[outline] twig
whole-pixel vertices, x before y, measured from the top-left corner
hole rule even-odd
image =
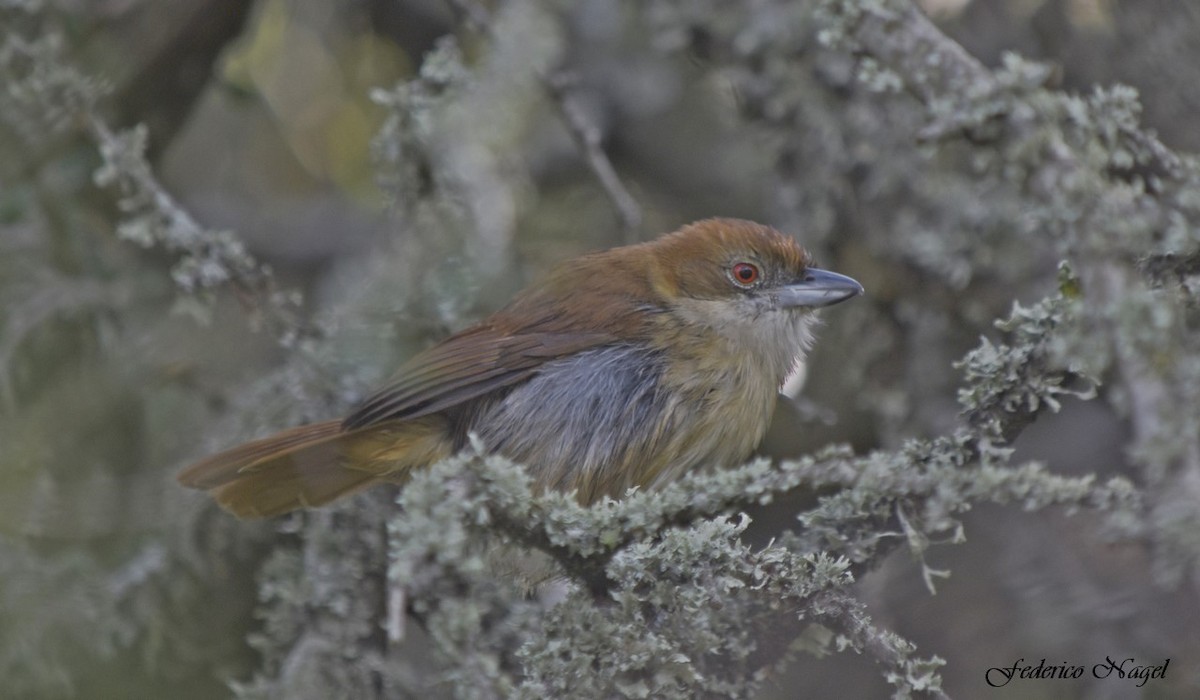
[[[642,221],[640,206],[624,186],[602,147],[600,131],[589,119],[583,108],[573,94],[573,88],[576,82],[575,77],[565,71],[557,71],[549,75],[542,75],[540,78],[548,93],[557,105],[570,132],[590,168],[616,209],[628,242],[634,242]]]
[[[616,211],[627,242],[636,242],[643,218],[640,205],[624,185],[603,148],[601,134],[573,93],[577,80],[568,70],[557,70],[550,73],[538,72],[538,78],[547,94],[556,104],[565,124],[582,156]],[[488,10],[474,0],[446,0],[451,8],[471,30],[485,34],[495,43],[497,38]]]
[[[159,245],[170,252],[180,254],[183,261],[194,263],[190,268],[173,270],[176,284],[188,292],[199,292],[224,284],[228,285],[239,303],[262,319],[281,343],[289,345],[302,338],[320,337],[321,331],[302,317],[294,294],[285,293],[278,289],[272,270],[249,253],[242,241],[231,232],[210,230],[201,225],[159,181],[144,155],[145,132],[140,128],[118,133],[89,108],[82,115],[88,132],[106,162],[99,179],[118,188],[122,198],[119,204],[127,220],[136,222],[140,218],[153,218],[148,239],[138,241],[143,245]]]

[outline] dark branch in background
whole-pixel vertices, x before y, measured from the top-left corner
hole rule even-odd
[[[113,100],[119,111],[112,119],[117,123],[145,123],[153,136],[148,153],[150,161],[157,161],[157,150],[172,142],[210,83],[213,67],[222,51],[243,32],[254,5],[241,0],[200,0],[176,5],[171,8],[185,15],[167,26],[170,38],[160,43],[150,42],[152,51],[139,57],[138,71],[119,87]],[[147,5],[138,9],[145,14]]]
[[[557,70],[549,73],[539,72],[538,78],[547,94],[555,104],[581,155],[615,209],[621,224],[627,242],[637,242],[643,217],[640,205],[624,185],[603,148],[601,132],[591,120],[575,95],[575,78],[568,70]],[[469,28],[495,39],[490,12],[475,0],[448,0],[448,4]]]
[[[248,309],[252,310],[284,346],[319,335],[319,330],[302,319],[298,293],[278,290],[269,267],[257,262],[234,232],[209,230],[198,223],[159,182],[146,156],[148,136],[144,126],[121,132],[114,131],[101,115],[100,103],[107,98],[108,89],[72,66],[63,53],[63,42],[54,28],[42,28],[46,33],[33,43],[11,34],[5,36],[5,64],[17,63],[16,57],[27,66],[23,75],[10,76],[9,91],[31,101],[27,111],[43,110],[63,129],[71,127],[82,130],[92,141],[105,162],[95,175],[97,184],[115,186],[120,195],[117,206],[121,216],[117,228],[118,236],[145,248],[157,247],[178,257],[170,275],[178,288],[187,295],[202,302],[219,286],[228,286]],[[194,310],[204,314],[206,307],[203,303]]]
[[[1187,254],[1168,253],[1151,255],[1142,261],[1142,268],[1147,277],[1159,284],[1166,285],[1170,284],[1183,285],[1189,277],[1200,275],[1200,251]],[[1193,294],[1193,298],[1199,295]]]

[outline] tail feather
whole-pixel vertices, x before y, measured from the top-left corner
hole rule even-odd
[[[344,435],[338,420],[301,426],[280,432],[268,437],[251,441],[211,456],[191,465],[178,474],[177,479],[183,485],[190,488],[209,490],[237,479],[260,463],[279,458],[295,450],[314,450],[317,446]]]
[[[357,431],[343,431],[340,421],[331,421],[298,427],[235,447],[189,466],[177,476],[183,486],[209,491],[222,507],[241,518],[269,517],[300,508],[318,506],[382,482],[402,480],[411,469],[427,465],[450,454],[451,448],[444,420],[430,418],[380,425]]]
[[[382,482],[379,476],[343,468],[321,468],[310,470],[295,467],[285,476],[279,467],[270,470],[252,473],[211,490],[212,496],[222,507],[242,519],[264,518],[278,515],[302,508],[317,507]]]

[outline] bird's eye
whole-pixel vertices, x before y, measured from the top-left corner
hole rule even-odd
[[[742,286],[750,286],[759,280],[760,276],[760,269],[755,265],[748,262],[738,262],[732,266],[731,271],[732,276],[735,282]]]

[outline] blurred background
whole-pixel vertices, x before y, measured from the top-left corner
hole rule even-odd
[[[825,266],[863,281],[868,297],[828,312],[801,397],[782,411],[765,449],[778,456],[800,455],[837,440],[863,451],[948,433],[958,422],[956,361],[1018,301],[1030,304],[1055,289],[1060,247],[1051,232],[1031,230],[1021,189],[986,173],[969,150],[918,141],[923,111],[902,92],[864,88],[855,59],[819,44],[820,11],[810,2],[461,2],[437,0],[8,0],[0,6],[0,280],[0,683],[10,698],[315,697],[313,688],[340,687],[347,697],[402,697],[357,688],[370,673],[347,638],[377,644],[383,546],[365,530],[342,532],[344,548],[316,554],[305,529],[333,527],[324,515],[240,524],[174,483],[174,472],[200,455],[288,425],[337,416],[410,353],[485,315],[553,263],[578,253],[647,238],[709,215],[754,218],[798,237]],[[876,622],[946,659],[945,688],[955,698],[1200,698],[1200,611],[1196,573],[1156,559],[1145,543],[1106,543],[1095,515],[988,506],[967,514],[964,543],[930,550],[928,565],[953,572],[929,594],[917,563],[898,551],[858,584]],[[920,4],[942,29],[990,67],[1009,50],[1053,65],[1053,85],[1069,92],[1122,82],[1140,91],[1144,124],[1179,153],[1200,149],[1200,8],[1171,0],[925,0]],[[1060,473],[1149,477],[1128,459],[1133,439],[1124,397],[1104,389],[1100,401],[1073,401],[1020,436],[1016,460],[1039,459]],[[868,661],[844,654],[821,660],[803,657],[768,682],[764,697],[888,697],[888,686]],[[1171,663],[1167,678],[1144,686],[1091,679],[984,687],[983,672],[1017,661],[1092,665],[1107,656]],[[362,628],[285,628],[262,607],[308,595]],[[302,635],[341,653],[354,678],[316,681],[284,663]],[[309,567],[342,569],[336,592],[288,592]],[[753,536],[765,541],[794,520],[786,503],[757,514]],[[142,123],[149,182],[136,177],[138,149],[96,125],[121,133]],[[339,509],[343,529],[365,502],[390,503],[390,494],[369,494]],[[596,153],[616,170],[616,185],[597,175]],[[592,159],[578,140],[589,129],[600,139]],[[395,662],[419,677],[420,655]],[[147,182],[174,199],[166,206]]]

